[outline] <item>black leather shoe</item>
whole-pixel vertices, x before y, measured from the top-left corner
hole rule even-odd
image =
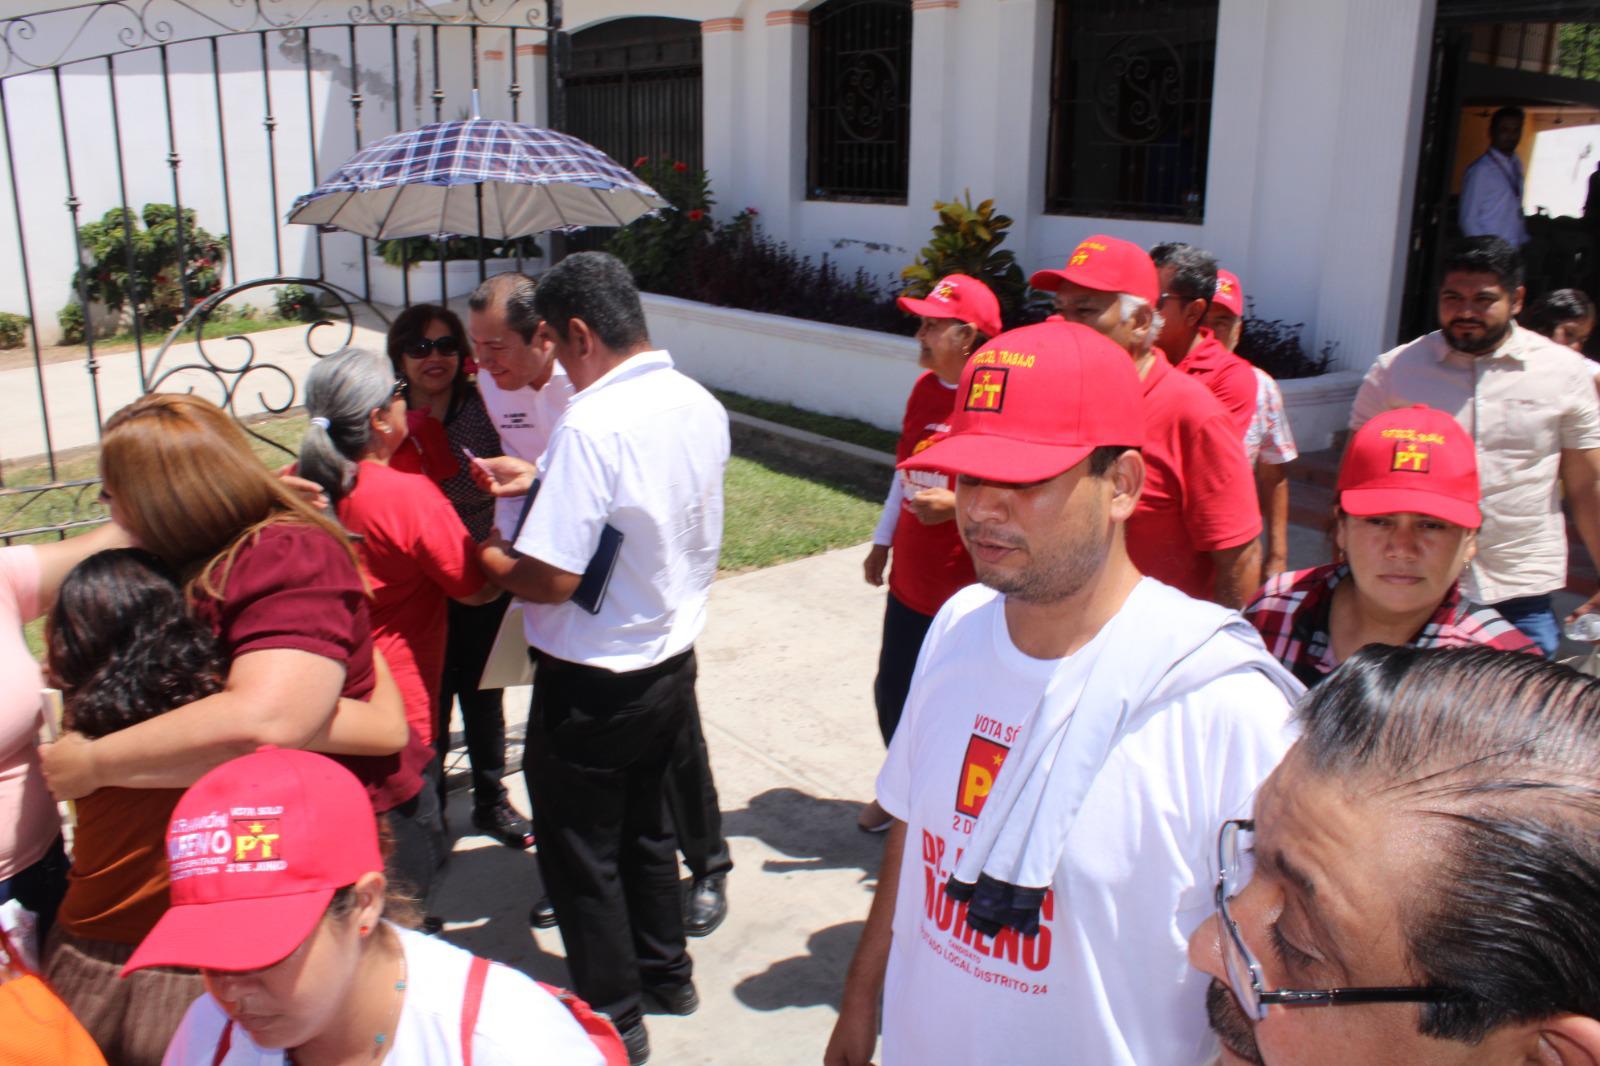
[[[533,906],[529,915],[529,922],[532,927],[543,929],[552,928],[557,925],[557,919],[554,907],[547,895],[539,898]]]
[[[685,919],[685,933],[692,937],[704,937],[715,931],[726,918],[727,910],[725,875],[719,874],[696,880],[693,884],[687,900]]]
[[[680,1016],[688,1016],[696,1012],[700,1004],[696,989],[692,981],[686,981],[681,984],[646,988],[644,994],[647,1001],[658,1010],[654,1012]]]
[[[620,1030],[619,1034],[627,1052],[630,1066],[641,1066],[649,1061],[650,1051],[648,1035],[643,1022],[641,1021],[626,1029]]]
[[[475,828],[506,846],[524,850],[534,846],[535,838],[532,826],[503,799],[498,805],[486,808],[475,808],[472,817],[472,823]]]

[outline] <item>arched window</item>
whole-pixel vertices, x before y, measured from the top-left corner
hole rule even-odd
[[[1219,0],[1056,0],[1046,210],[1064,214],[1173,220],[1198,223],[1203,220]]]
[[[830,0],[810,12],[808,196],[813,199],[905,202],[909,172],[912,0]]]

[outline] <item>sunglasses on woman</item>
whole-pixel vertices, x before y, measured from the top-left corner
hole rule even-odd
[[[434,352],[447,357],[461,355],[461,344],[454,335],[449,334],[436,338],[423,338],[412,342],[406,346],[404,354],[411,358],[422,359]]]

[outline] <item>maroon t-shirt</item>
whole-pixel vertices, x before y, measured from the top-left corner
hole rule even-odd
[[[213,628],[229,661],[248,652],[281,649],[304,651],[336,661],[347,669],[341,697],[368,700],[374,688],[373,641],[367,594],[359,574],[344,546],[326,530],[306,523],[285,521],[266,526],[236,553],[219,600],[196,590],[194,614]],[[422,784],[421,772],[430,754],[413,731],[409,745],[401,754],[380,757],[332,756],[360,779],[380,814],[416,795]]]

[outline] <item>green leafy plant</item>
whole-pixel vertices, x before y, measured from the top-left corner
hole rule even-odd
[[[174,205],[148,202],[137,216],[122,207],[109,210],[99,221],[87,223],[80,228],[80,238],[87,263],[74,274],[73,289],[91,301],[99,301],[114,313],[135,309],[145,328],[166,329],[177,323],[192,304],[217,291],[228,252],[228,235],[214,236],[197,225],[195,211],[185,208],[181,221],[181,250],[179,215]]]
[[[13,349],[19,347],[24,343],[30,322],[29,318],[20,314],[0,312],[0,349]]]
[[[1026,278],[1011,251],[999,249],[1015,220],[996,212],[992,198],[973,206],[969,190],[962,199],[933,204],[939,218],[928,244],[921,251],[917,260],[900,273],[907,286],[903,294],[920,298],[930,293],[938,280],[952,273],[964,274],[985,282],[998,298],[1004,324],[1008,329],[1044,318],[1043,304],[1031,298]]]
[[[668,292],[684,269],[692,252],[710,236],[714,225],[709,214],[715,204],[706,171],[666,158],[641,157],[634,162],[633,171],[668,201],[670,208],[654,216],[642,218],[619,230],[607,243],[606,249],[628,265],[640,287],[651,292]]]
[[[321,318],[321,310],[315,297],[303,286],[296,284],[289,284],[280,287],[275,294],[275,315],[280,319],[291,321],[314,322]]]
[[[450,237],[444,240],[427,237],[411,237],[377,241],[376,252],[389,266],[410,268],[424,262],[436,262],[440,260],[475,260],[479,258],[477,237]],[[483,259],[503,259],[514,258],[533,259],[543,257],[542,249],[533,237],[526,237],[508,241],[483,240]]]
[[[67,345],[80,344],[85,341],[86,323],[83,305],[74,302],[66,305],[58,312],[57,318],[60,329],[60,342]]]

